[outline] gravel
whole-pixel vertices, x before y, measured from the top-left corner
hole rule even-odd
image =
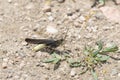
[[[67,62],[63,61],[61,63],[58,69],[54,70],[53,71],[54,65],[55,64],[49,64],[41,62],[46,58],[50,58],[51,55],[47,52],[40,51],[36,52],[32,51],[32,48],[38,44],[31,44],[24,42],[25,38],[50,39],[59,39],[64,38],[65,34],[66,36],[65,41],[63,44],[56,48],[56,50],[63,51],[69,51],[70,55],[74,58],[81,58],[83,51],[85,45],[90,45],[94,46],[94,43],[99,40],[103,40],[105,44],[112,41],[117,43],[119,48],[120,40],[120,35],[119,37],[120,29],[120,25],[118,22],[117,24],[113,21],[109,21],[103,14],[100,10],[99,8],[90,9],[91,1],[87,0],[88,1],[80,0],[76,1],[76,3],[71,0],[56,0],[58,1],[53,0],[50,5],[46,5],[44,1],[45,0],[1,0],[0,3],[0,66],[0,71],[1,75],[0,76],[0,80],[89,80],[93,80],[93,79],[90,73],[88,72],[83,75],[78,75],[80,71],[79,72],[79,68],[70,68]],[[97,66],[96,70],[100,72],[103,68],[106,70],[106,74],[98,73],[100,79],[117,80],[119,80],[120,76],[120,66],[119,61],[113,60],[114,59],[109,59],[107,64],[103,64],[100,69]],[[118,6],[112,5],[112,2],[110,2],[110,5],[114,6],[116,9],[120,9],[119,4]],[[119,57],[119,53],[115,53],[117,54],[109,54],[115,57]]]

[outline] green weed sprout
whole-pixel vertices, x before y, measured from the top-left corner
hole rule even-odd
[[[103,47],[103,42],[102,41],[98,41],[97,43],[96,41],[97,49],[92,48],[94,47],[89,46],[85,46],[84,53],[83,51],[84,55],[84,58],[81,60],[79,60],[69,59],[68,64],[69,62],[70,67],[84,67],[85,69],[81,72],[79,73],[82,74],[88,71],[88,70],[92,72],[91,73],[93,76],[95,80],[98,80],[97,75],[95,72],[95,68],[97,65],[101,65],[104,61],[105,62],[110,58],[109,55],[105,55],[108,54],[110,52],[116,52],[118,49],[118,47],[113,43],[110,44],[105,47]]]
[[[55,65],[54,69],[57,69],[60,64],[61,61],[67,61],[71,68],[72,67],[84,67],[85,69],[81,72],[79,73],[82,74],[88,71],[88,70],[92,72],[91,73],[93,76],[95,80],[98,80],[97,75],[95,72],[95,68],[97,65],[101,65],[104,61],[105,62],[110,58],[108,54],[111,52],[116,52],[118,49],[118,47],[114,44],[113,43],[108,45],[105,47],[103,47],[103,43],[102,41],[98,41],[97,43],[96,41],[97,49],[90,46],[85,46],[84,50],[83,54],[84,52],[84,57],[82,59],[76,60],[73,58],[68,54],[64,54],[62,55],[55,53],[52,54],[52,58],[44,60],[43,62],[48,63],[54,63]]]
[[[51,56],[53,56],[49,59],[43,60],[44,63],[51,63],[56,64],[54,66],[54,70],[55,70],[59,67],[60,63],[60,62],[65,60],[69,57],[71,57],[66,53],[63,54],[65,55],[61,55],[54,52]]]

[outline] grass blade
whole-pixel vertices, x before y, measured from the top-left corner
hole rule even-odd
[[[98,77],[95,71],[92,69],[91,72],[94,79],[94,80],[98,80]]]
[[[113,44],[110,44],[109,46],[102,51],[102,53],[107,52],[114,52],[118,50],[118,49],[117,45]]]
[[[42,62],[46,63],[50,63],[54,61],[55,61],[56,58],[53,58],[45,60]]]

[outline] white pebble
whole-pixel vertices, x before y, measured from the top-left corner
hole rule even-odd
[[[120,77],[120,73],[118,73],[118,77]]]
[[[51,12],[47,12],[46,15],[51,16],[53,14]]]
[[[24,46],[25,46],[29,43],[25,42],[20,43]]]
[[[70,74],[73,78],[76,74],[76,73],[75,69],[72,69],[70,73]]]
[[[4,58],[3,60],[4,62],[8,62],[9,58]]]
[[[73,20],[77,19],[78,15],[74,14],[72,17]]]
[[[80,16],[79,18],[81,21],[85,21],[86,20],[84,16]]]
[[[13,2],[11,1],[13,0],[8,0],[9,3]]]
[[[49,34],[50,33],[54,34],[58,32],[58,31],[54,26],[50,25],[49,26],[48,25],[46,30]]]
[[[49,21],[53,21],[54,20],[53,16],[50,16],[48,17]]]

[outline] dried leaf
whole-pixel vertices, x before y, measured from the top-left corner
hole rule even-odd
[[[92,69],[91,72],[93,76],[94,80],[98,80],[98,77],[95,71]]]

